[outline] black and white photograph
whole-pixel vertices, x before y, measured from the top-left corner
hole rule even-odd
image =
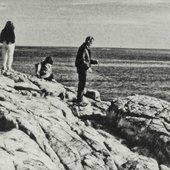
[[[0,0],[0,170],[170,170],[170,0],[165,0]]]

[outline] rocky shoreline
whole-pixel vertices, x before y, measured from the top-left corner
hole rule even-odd
[[[9,72],[0,76],[0,156],[0,170],[22,170],[26,169],[35,170],[125,170],[170,170],[170,103],[162,100],[147,96],[141,95],[136,95],[127,97],[117,98],[110,102],[105,102],[100,100],[100,94],[94,90],[87,90],[85,99],[89,104],[85,107],[79,107],[73,102],[76,96],[76,89],[69,87],[65,87],[61,84],[57,82],[50,82],[25,74],[17,72]]]

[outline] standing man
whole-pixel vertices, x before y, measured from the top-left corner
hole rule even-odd
[[[97,60],[92,60],[91,58],[91,54],[90,47],[91,47],[94,40],[94,38],[90,36],[88,36],[85,40],[85,42],[80,46],[78,51],[77,54],[75,64],[76,68],[77,66],[78,80],[79,81],[78,84],[77,101],[77,103],[81,106],[86,106],[88,103],[83,102],[83,95],[86,83],[87,71],[92,72],[91,65],[92,64],[96,64],[98,63]]]

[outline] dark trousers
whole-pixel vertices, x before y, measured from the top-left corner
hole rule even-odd
[[[79,80],[78,85],[77,100],[77,102],[82,102],[83,100],[83,95],[86,83],[87,71],[83,70],[78,70],[80,69],[77,70],[78,74],[78,82]]]

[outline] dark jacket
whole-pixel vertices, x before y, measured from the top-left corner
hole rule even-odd
[[[92,60],[91,57],[91,52],[89,48],[87,47],[85,43],[83,43],[79,48],[78,52],[77,53],[75,64],[75,66],[76,66],[78,70],[86,71],[87,70],[91,67],[91,64],[97,64],[97,61],[96,60]]]
[[[15,35],[14,30],[10,29],[12,30],[7,30],[3,29],[1,32],[0,37],[0,42],[3,43],[4,41],[8,44],[11,43],[15,43]]]

